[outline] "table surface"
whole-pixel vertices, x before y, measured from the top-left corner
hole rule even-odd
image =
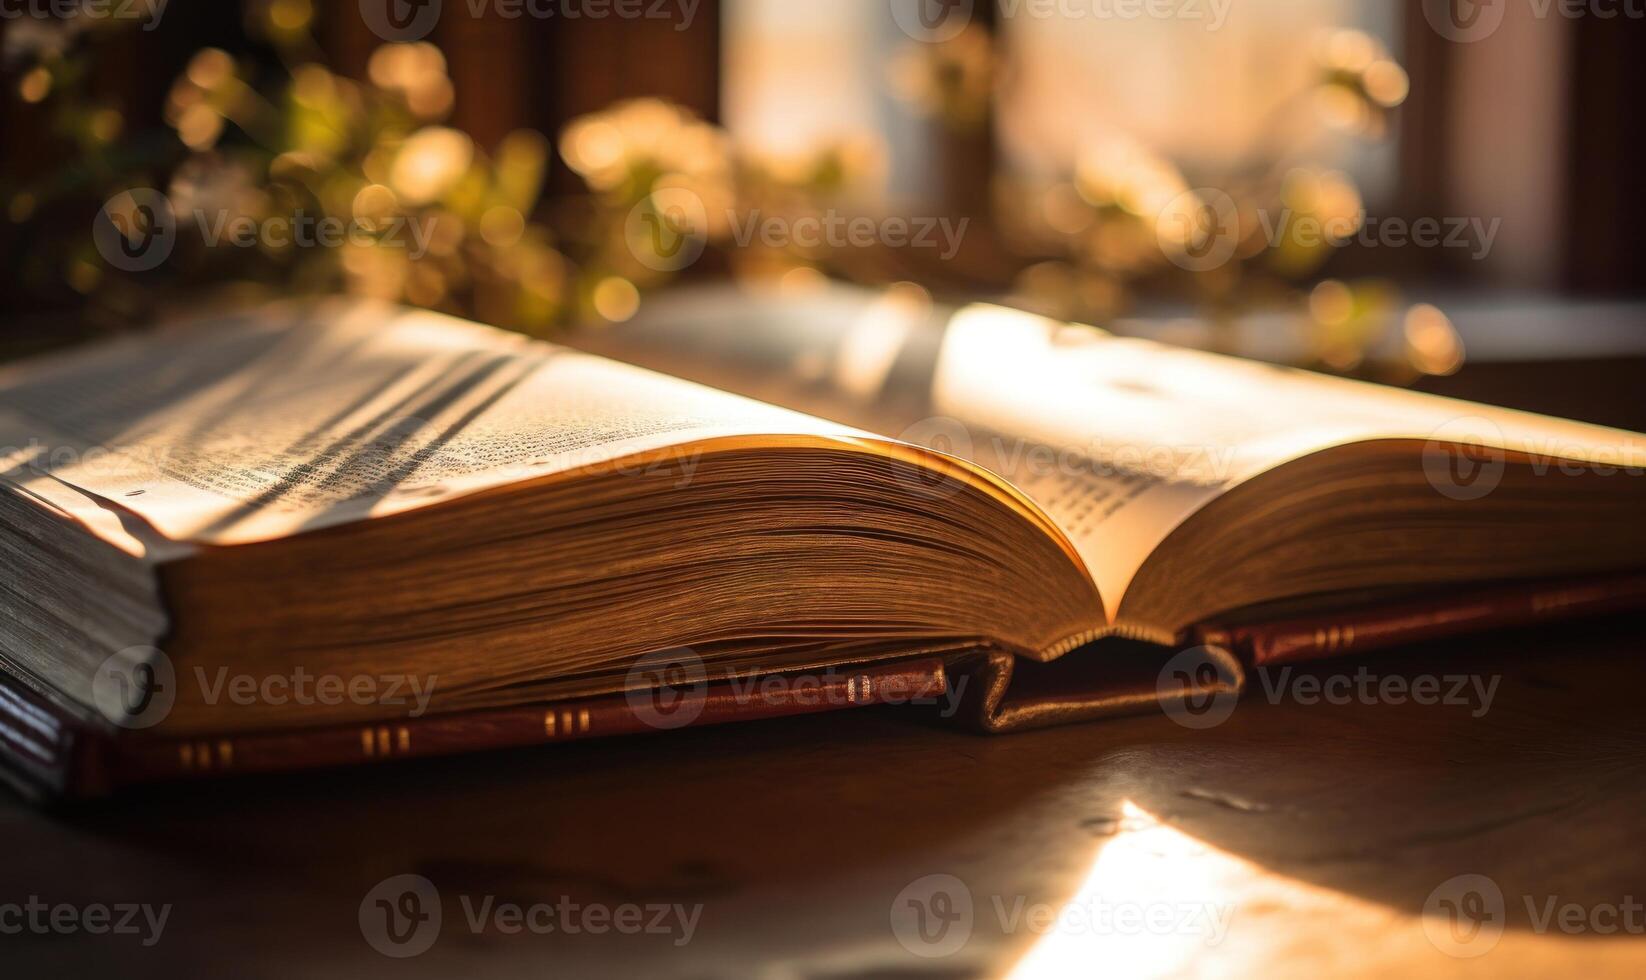
[[[0,929],[6,902],[90,905],[171,907],[162,932],[108,935],[29,930],[0,936],[7,975],[177,976],[230,966],[241,976],[623,975],[824,977],[870,975],[1087,974],[1440,975],[1639,975],[1646,970],[1645,901],[1646,663],[1634,624],[1616,621],[1435,645],[1261,678],[1224,724],[1195,731],[1159,715],[993,738],[945,729],[908,709],[880,708],[479,756],[151,789],[68,812],[42,813],[9,796],[0,801]],[[395,946],[385,909],[409,912],[399,875],[427,878],[441,916]],[[1382,693],[1377,677],[1437,676],[1436,704]],[[1334,677],[1349,703],[1317,702],[1307,679]]]

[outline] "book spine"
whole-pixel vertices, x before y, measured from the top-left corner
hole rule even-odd
[[[101,764],[103,740],[80,721],[16,679],[0,673],[0,780],[26,797],[37,800],[72,795],[97,795],[107,790],[106,773]]]
[[[1193,631],[1197,643],[1229,647],[1253,666],[1285,664],[1372,651],[1398,645],[1496,629],[1513,628],[1554,621],[1646,609],[1646,574],[1554,583],[1521,584],[1380,606],[1327,617],[1300,618],[1246,625],[1206,625]]]
[[[652,691],[635,691],[528,706],[481,710],[307,730],[183,738],[127,733],[107,737],[101,768],[116,785],[381,762],[693,727],[941,697],[947,688],[944,660],[924,658],[834,672],[766,675],[738,681],[718,681],[662,697]],[[68,784],[59,791],[82,796],[86,788]],[[8,756],[31,750],[6,744]],[[39,761],[49,770],[54,761],[43,758]]]

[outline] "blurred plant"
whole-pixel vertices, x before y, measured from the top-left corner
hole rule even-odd
[[[655,99],[639,99],[570,121],[558,140],[562,158],[590,187],[589,201],[581,202],[573,222],[584,259],[576,288],[583,310],[605,321],[625,321],[638,309],[640,289],[658,285],[694,263],[708,241],[724,238],[729,228],[725,216],[735,193],[726,134],[683,109]]]
[[[1279,147],[1268,159],[1234,172],[1186,174],[1176,163],[1118,132],[1083,148],[1070,173],[1049,179],[997,176],[993,190],[995,226],[1007,247],[1024,261],[1012,288],[1012,302],[1058,318],[1106,325],[1146,297],[1193,298],[1208,319],[1222,324],[1251,309],[1291,308],[1304,323],[1308,366],[1341,373],[1372,373],[1389,380],[1456,369],[1462,352],[1449,323],[1437,309],[1420,317],[1430,357],[1408,342],[1401,362],[1391,365],[1368,357],[1398,323],[1399,298],[1387,283],[1324,281],[1311,292],[1306,285],[1361,228],[1366,216],[1360,192],[1347,173],[1319,166],[1321,144],[1339,134],[1375,141],[1389,133],[1389,113],[1406,99],[1408,76],[1376,39],[1358,30],[1340,30],[1323,37],[1314,54],[1314,84],[1271,120],[1272,138],[1257,143]],[[988,34],[975,25],[945,44],[909,43],[894,64],[892,90],[917,109],[952,129],[968,131],[984,123],[992,107],[993,74],[1000,63]],[[1295,228],[1319,229],[1320,234],[1288,234]]]
[[[988,121],[997,67],[996,55],[990,34],[976,23],[970,23],[954,37],[938,43],[916,42],[903,45],[890,61],[887,81],[893,94],[956,131],[975,132],[982,129]]]
[[[776,281],[796,270],[826,269],[839,275],[850,267],[845,250],[807,236],[783,235],[773,239],[760,233],[765,227],[793,228],[805,217],[822,223],[829,208],[848,208],[864,188],[877,185],[884,155],[871,139],[843,139],[804,154],[778,158],[737,149],[725,132],[684,109],[653,98],[635,99],[570,121],[560,137],[561,155],[589,186],[590,194],[572,236],[580,245],[579,294],[587,299],[587,312],[606,321],[627,319],[634,311],[640,290],[658,287],[690,268],[727,271],[743,281]]]
[[[41,36],[15,48],[17,33],[8,34],[7,63],[20,71],[19,94],[27,101],[53,100],[53,130],[71,138],[77,166],[7,191],[18,237],[42,244],[24,270],[23,287],[44,290],[63,280],[97,308],[130,317],[142,315],[172,290],[231,285],[268,293],[339,290],[467,314],[524,330],[542,330],[564,314],[566,263],[547,228],[528,219],[535,209],[550,151],[545,138],[531,131],[513,132],[488,153],[459,131],[440,125],[454,103],[444,57],[432,44],[389,44],[371,54],[366,80],[344,79],[323,66],[309,32],[314,10],[306,0],[270,0],[249,6],[247,32],[272,47],[281,68],[261,73],[257,63],[211,47],[197,52],[170,88],[163,113],[172,135],[142,134],[117,142],[122,120],[115,110],[88,103],[80,85],[96,46],[80,17],[56,23],[26,18],[16,23]],[[146,185],[164,192],[177,225],[176,245],[159,269],[123,273],[98,259],[85,209],[112,196],[114,210],[133,198],[120,192]],[[334,247],[306,247],[329,230]],[[80,221],[61,220],[67,212],[85,215]]]
[[[1119,133],[1083,148],[1069,173],[1050,179],[997,178],[992,192],[996,238],[989,271],[933,267],[927,258],[879,244],[867,249],[794,235],[797,226],[873,213],[885,173],[885,149],[872,135],[853,135],[789,156],[751,152],[688,110],[648,97],[574,119],[558,137],[558,151],[588,193],[540,203],[551,146],[541,134],[520,129],[488,149],[445,124],[455,98],[441,50],[427,43],[383,45],[370,55],[364,79],[344,78],[325,66],[310,33],[313,0],[253,0],[246,33],[273,57],[238,56],[213,48],[196,52],[165,98],[166,131],[129,133],[121,111],[89,94],[92,60],[124,27],[114,20],[22,18],[9,26],[2,55],[10,94],[47,112],[56,149],[75,162],[26,181],[0,174],[8,209],[2,236],[17,244],[16,291],[45,295],[56,289],[83,296],[87,310],[138,319],[170,297],[223,286],[265,294],[343,291],[454,312],[533,333],[569,322],[621,321],[635,315],[644,294],[690,270],[813,289],[829,274],[876,285],[909,279],[978,282],[1015,268],[1011,301],[1059,318],[1108,324],[1145,297],[1192,297],[1215,324],[1254,309],[1289,308],[1305,325],[1309,365],[1343,373],[1370,373],[1368,354],[1400,322],[1403,359],[1387,376],[1454,370],[1462,354],[1444,314],[1430,307],[1400,315],[1399,296],[1385,283],[1310,282],[1365,221],[1360,193],[1347,174],[1318,166],[1319,143],[1337,132],[1378,139],[1407,93],[1407,76],[1374,39],[1358,31],[1336,31],[1318,46],[1316,83],[1272,122],[1280,152],[1239,172],[1188,175],[1170,160]],[[974,24],[940,45],[912,43],[888,65],[891,91],[953,133],[986,135],[1001,58],[988,31]],[[109,200],[126,228],[140,228],[130,188],[162,189],[177,220],[177,246],[158,269],[125,273],[99,258],[91,232],[91,211]],[[222,247],[223,235],[237,228],[306,223],[342,224],[350,231],[336,247],[309,248],[289,235],[253,234],[243,247]],[[1272,233],[1277,215],[1326,230],[1313,237]]]

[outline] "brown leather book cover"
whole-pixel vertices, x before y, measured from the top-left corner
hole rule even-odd
[[[1370,652],[1406,644],[1541,623],[1646,609],[1646,574],[1637,573],[1555,581],[1524,582],[1441,592],[1419,599],[1355,603],[1345,599],[1340,612],[1303,617],[1253,611],[1240,623],[1208,624],[1189,631],[1176,650],[1108,639],[1102,655],[1079,653],[1048,663],[1031,662],[1000,651],[951,662],[950,675],[964,676],[961,718],[974,729],[987,732],[1008,732],[1088,720],[1161,711],[1193,713],[1208,698],[1245,690],[1247,669]]]
[[[100,796],[130,784],[378,762],[618,735],[639,734],[773,717],[941,698],[948,681],[942,658],[922,658],[799,674],[773,674],[741,680],[705,682],[670,691],[635,691],[528,706],[440,714],[381,723],[203,738],[177,738],[95,724],[76,716],[15,679],[0,673],[0,776],[31,798]]]
[[[1646,573],[1541,582],[1515,583],[1462,591],[1451,591],[1428,597],[1346,609],[1333,615],[1274,619],[1238,625],[1205,625],[1194,630],[1193,642],[1227,648],[1252,666],[1276,665],[1367,652],[1398,645],[1486,631],[1646,608]]]

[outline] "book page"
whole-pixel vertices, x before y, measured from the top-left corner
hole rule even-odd
[[[562,472],[668,446],[723,436],[794,434],[853,437],[854,430],[593,356],[432,313],[353,302],[281,308],[135,337],[12,367],[0,375],[0,478],[36,494],[55,482],[126,508],[175,541],[222,544],[260,540],[417,507],[502,484]]]
[[[1291,460],[1332,447],[1370,439],[1409,438],[1522,451],[1546,460],[1591,457],[1617,464],[1646,464],[1646,442],[1629,433],[1127,338],[982,303],[951,311],[887,294],[831,288],[816,297],[792,300],[722,288],[690,290],[653,305],[633,322],[572,340],[608,354],[960,456],[991,470],[1023,492],[1065,532],[1087,565],[1109,609],[1115,609],[1143,560],[1185,519],[1230,489]]]
[[[1413,439],[1521,452],[1543,460],[1582,459],[1617,466],[1646,467],[1646,440],[1632,433],[1321,375],[1313,372],[1200,352],[1063,325],[1021,312],[981,305],[960,310],[946,328],[933,386],[933,409],[984,432],[982,446],[973,430],[971,455],[1025,492],[1064,529],[1088,565],[1110,610],[1118,607],[1127,587],[1149,554],[1189,516],[1231,488],[1291,460],[1336,446],[1377,439]]]

